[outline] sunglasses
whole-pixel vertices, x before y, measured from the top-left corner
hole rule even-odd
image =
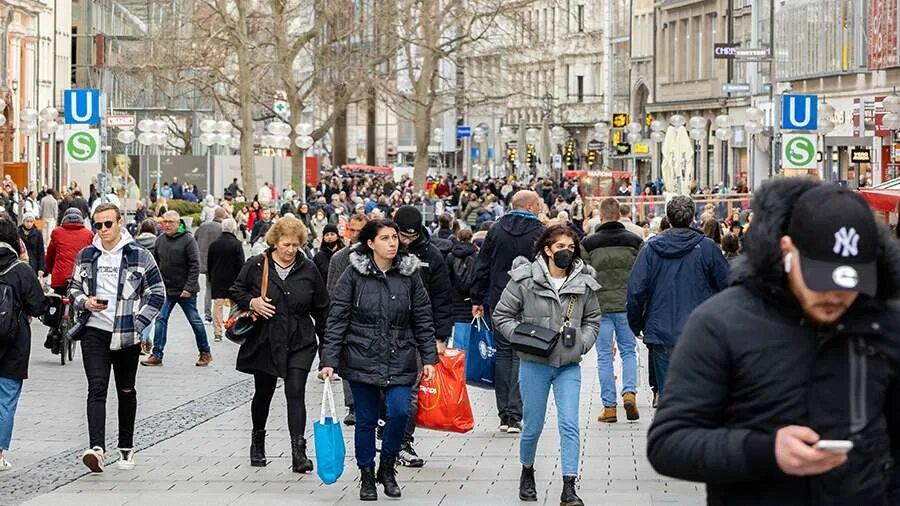
[[[116,222],[114,221],[108,220],[110,221],[98,222],[97,222],[93,224],[93,228],[96,230],[101,230],[105,228],[111,229]]]

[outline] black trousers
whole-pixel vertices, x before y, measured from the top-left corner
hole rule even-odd
[[[656,378],[654,361],[652,357],[653,344],[645,344],[647,347],[649,352],[648,355],[648,381],[650,386],[653,393],[657,393],[657,385]]]
[[[90,327],[86,327],[82,335],[81,344],[84,368],[88,383],[87,412],[90,447],[100,447],[105,449],[106,407],[110,372],[111,368],[115,377],[116,391],[118,400],[119,448],[133,448],[133,438],[137,404],[137,397],[135,387],[136,374],[140,353],[140,345],[135,345],[119,350],[110,350],[111,333]]]
[[[291,435],[304,435],[307,417],[305,402],[305,389],[309,370],[289,368],[284,383],[284,387],[287,404],[289,431]],[[263,373],[254,373],[255,392],[251,404],[251,413],[253,430],[261,430],[265,429],[272,399],[277,385],[277,377]]]

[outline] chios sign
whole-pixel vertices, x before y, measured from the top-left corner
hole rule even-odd
[[[100,137],[99,130],[95,129],[88,129],[86,130],[73,130],[69,132],[66,138],[65,148],[67,161],[70,163],[100,163]]]

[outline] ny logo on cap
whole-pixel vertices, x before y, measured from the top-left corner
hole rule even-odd
[[[860,237],[855,230],[855,228],[846,229],[846,227],[842,227],[841,229],[834,233],[835,243],[833,250],[834,254],[839,254],[844,257],[853,256],[857,256],[858,252],[858,244]]]

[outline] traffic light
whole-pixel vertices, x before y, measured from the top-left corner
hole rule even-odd
[[[531,168],[535,168],[537,160],[536,159],[536,147],[532,144],[528,144],[526,150],[526,162],[527,166]]]
[[[565,165],[570,170],[573,168],[575,160],[574,154],[575,146],[574,140],[570,139],[565,144],[563,156]]]
[[[508,162],[513,163],[515,163],[517,159],[517,149],[513,147],[509,147],[511,148],[507,148],[507,158]]]
[[[587,161],[588,167],[593,167],[597,160],[597,151],[595,150],[588,150],[587,155]]]

